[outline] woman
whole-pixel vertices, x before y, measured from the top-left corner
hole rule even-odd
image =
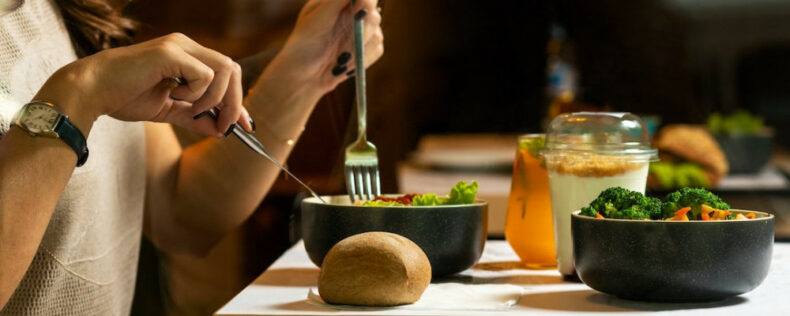
[[[306,3],[285,46],[258,78],[247,97],[243,98],[240,66],[224,55],[203,47],[179,33],[134,45],[108,49],[77,60],[77,52],[91,52],[123,41],[128,22],[101,0],[66,1],[28,0],[0,16],[0,218],[0,314],[64,314],[69,315],[128,314],[132,298],[140,236],[144,232],[162,252],[203,254],[250,215],[271,186],[279,171],[234,139],[224,139],[229,126],[236,121],[250,132],[258,128],[257,136],[279,160],[285,160],[319,98],[347,79],[353,70],[351,28],[354,15],[366,19],[366,66],[376,61],[384,51],[376,0],[311,0]],[[175,137],[171,123],[212,137],[183,149]],[[193,117],[211,107],[222,108],[218,121]],[[69,124],[48,125],[61,114]],[[52,128],[61,135],[60,139],[43,136]],[[81,147],[80,135],[88,141]]]

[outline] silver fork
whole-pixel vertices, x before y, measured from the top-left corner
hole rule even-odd
[[[364,31],[363,16],[356,16],[354,20],[354,39],[356,62],[356,78],[355,76],[358,122],[359,130],[357,140],[347,147],[345,155],[345,172],[347,191],[352,202],[356,201],[358,196],[360,200],[370,200],[381,194],[377,151],[375,145],[368,141],[366,135],[366,79],[364,63],[364,46],[362,42]]]

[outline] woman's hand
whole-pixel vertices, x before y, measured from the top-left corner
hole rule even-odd
[[[79,124],[88,125],[98,116],[106,114],[121,120],[167,122],[208,135],[221,136],[234,121],[251,131],[249,116],[242,105],[241,71],[239,65],[228,57],[198,44],[182,34],[176,33],[135,45],[107,50],[79,60],[66,66],[54,74],[41,89],[35,98],[54,103]],[[217,123],[207,119],[194,120],[194,116],[215,106],[222,109]],[[174,78],[180,78],[184,83],[180,86]]]
[[[357,0],[353,3],[349,0],[309,0],[301,10],[294,29],[280,54],[272,62],[262,76],[280,77],[288,73],[314,83],[325,93],[330,91],[354,73],[355,65],[353,53],[353,16],[362,10],[366,11],[364,40],[365,46],[364,66],[368,67],[380,58],[384,52],[383,41],[383,33],[380,25],[381,16],[377,9],[378,0]]]

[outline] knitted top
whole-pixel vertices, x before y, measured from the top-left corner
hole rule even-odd
[[[134,288],[142,226],[145,184],[145,144],[143,123],[123,122],[104,116],[96,121],[88,137],[89,159],[84,166],[76,168],[58,202],[38,250],[26,274],[0,315],[129,315]],[[46,80],[59,68],[75,60],[76,55],[63,20],[55,3],[48,0],[27,0],[18,10],[0,16],[0,138],[8,129],[10,120],[23,104],[30,101]]]

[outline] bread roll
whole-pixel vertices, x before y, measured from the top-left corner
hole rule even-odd
[[[318,285],[320,295],[325,302],[332,304],[372,306],[393,306],[413,303],[417,301],[430,283],[432,271],[428,258],[419,246],[405,237],[395,234],[383,232],[368,232],[349,237],[336,244],[326,255],[321,268]]]
[[[714,185],[720,181],[729,172],[729,164],[724,154],[715,138],[708,132],[706,128],[699,126],[678,124],[676,125],[668,125],[661,129],[654,141],[654,145],[662,154],[669,154],[680,158],[684,160],[698,164],[707,172],[710,182]]]

